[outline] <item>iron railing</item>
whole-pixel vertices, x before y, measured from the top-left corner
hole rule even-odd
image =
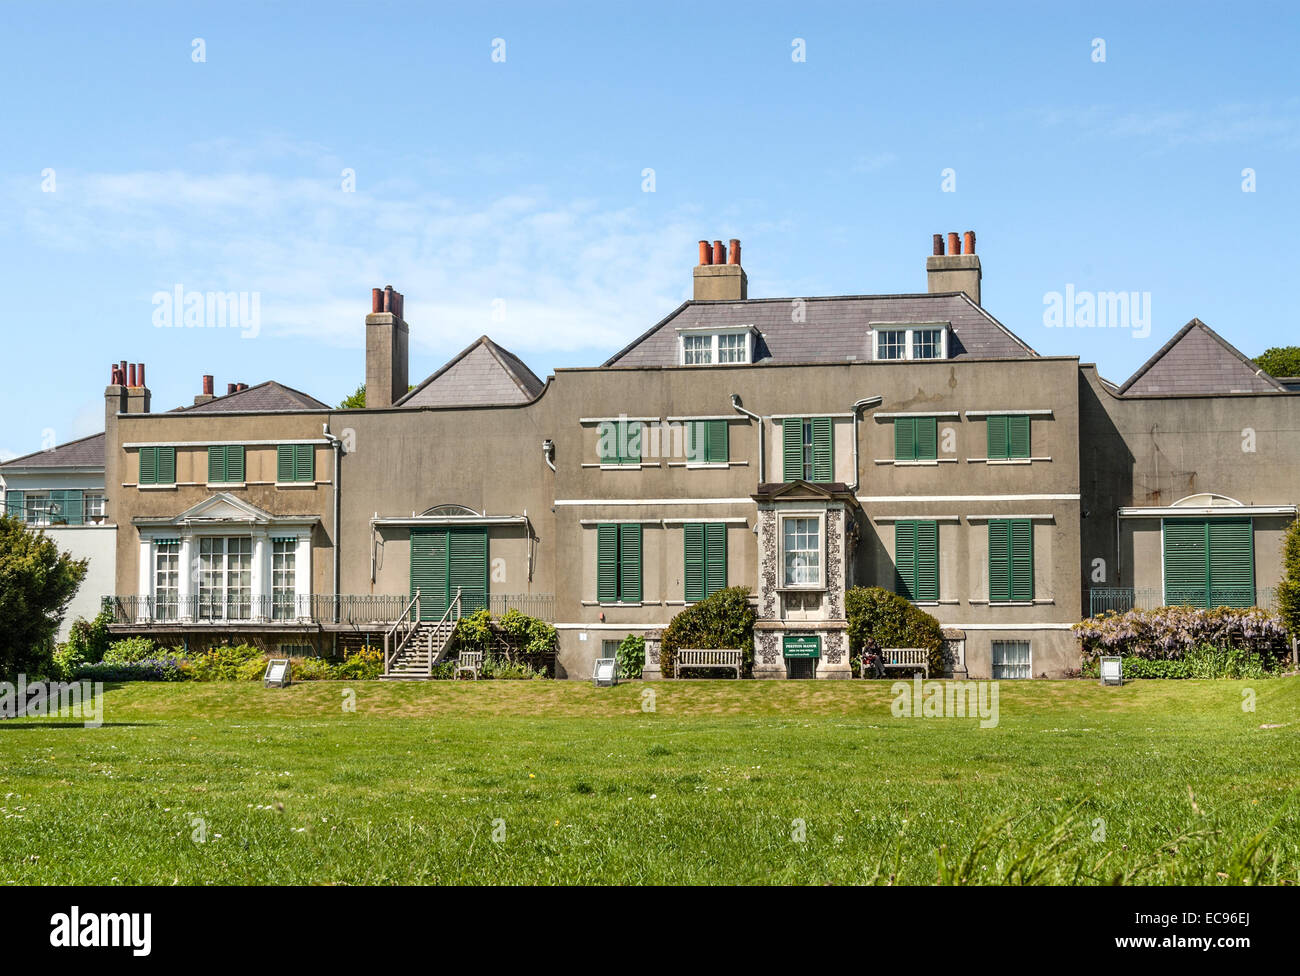
[[[1133,609],[1153,609],[1164,606],[1183,605],[1202,607],[1274,607],[1275,590],[1271,588],[1221,588],[1215,589],[1195,588],[1166,591],[1163,587],[1091,587],[1089,591],[1090,616],[1109,611],[1124,612]]]
[[[501,617],[509,608],[553,624],[555,618],[555,595],[547,593],[535,594],[488,594],[488,608],[493,615]]]
[[[274,624],[337,624],[357,626],[382,625],[386,629],[403,616],[410,603],[408,595],[330,594],[313,594],[301,596],[229,596],[223,599],[212,595],[177,597],[118,595],[104,598],[104,606],[111,610],[114,624],[148,625],[183,624],[187,625]],[[554,622],[555,594],[490,594],[487,607],[498,617],[510,608],[550,622]]]

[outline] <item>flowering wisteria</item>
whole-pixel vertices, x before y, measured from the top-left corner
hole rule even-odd
[[[1153,660],[1179,660],[1192,648],[1202,645],[1242,647],[1266,657],[1281,655],[1287,650],[1287,631],[1279,615],[1258,607],[1243,609],[1225,607],[1201,609],[1184,606],[1169,606],[1149,610],[1135,609],[1123,613],[1107,612],[1075,624],[1071,630],[1081,642],[1084,659],[1090,661],[1100,654],[1140,657]]]

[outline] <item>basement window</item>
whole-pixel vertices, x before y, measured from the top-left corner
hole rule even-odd
[[[878,361],[923,360],[940,360],[948,358],[948,327],[946,323],[938,323],[911,326],[871,325],[872,345],[872,359]]]

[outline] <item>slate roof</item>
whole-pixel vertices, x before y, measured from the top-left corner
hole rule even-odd
[[[31,469],[44,469],[78,467],[103,469],[105,453],[105,434],[101,432],[45,450],[14,458],[0,465],[0,472],[16,472]]]
[[[545,385],[520,359],[484,335],[479,338],[397,402],[394,406],[409,407],[495,405],[525,403],[535,399]]]
[[[811,363],[871,360],[870,326],[874,323],[948,323],[953,327],[949,337],[949,358],[1022,358],[1038,356],[1036,352],[962,292],[926,294],[759,299],[705,302],[689,301],[606,361],[603,366],[678,366],[677,329],[682,328],[724,328],[753,325],[762,336],[755,349],[755,362]],[[795,321],[794,310],[801,310],[803,321]]]
[[[1286,386],[1263,371],[1257,365],[1200,320],[1193,318],[1118,389],[1120,394],[1177,396],[1182,395],[1269,392],[1287,392]]]
[[[205,403],[177,408],[173,412],[219,413],[232,412],[263,412],[317,410],[330,410],[328,405],[302,392],[285,386],[275,381],[267,381],[244,390],[219,396]]]

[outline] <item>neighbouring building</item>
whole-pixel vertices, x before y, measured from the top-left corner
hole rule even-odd
[[[90,619],[99,613],[102,597],[114,591],[115,573],[116,527],[107,520],[105,510],[106,496],[104,472],[105,434],[99,433],[0,463],[0,487],[3,491],[3,509],[7,515],[23,520],[28,526],[41,528],[62,550],[79,559],[87,559],[87,573],[60,626],[56,640],[66,640],[72,623],[79,617]]]
[[[418,674],[442,653],[446,619],[458,612],[515,607],[552,621],[560,632],[557,675],[582,678],[629,633],[656,635],[680,609],[725,586],[750,586],[758,609],[756,677],[849,677],[844,592],[851,585],[881,585],[900,592],[943,623],[952,670],[975,677],[1063,676],[1079,665],[1070,625],[1097,609],[1184,602],[1200,605],[1268,603],[1280,573],[1280,538],[1300,495],[1300,399],[1195,319],[1122,386],[1072,356],[1041,356],[981,305],[982,267],[971,232],[935,237],[923,294],[750,299],[738,242],[700,242],[693,297],[598,367],[561,369],[544,381],[486,335],[412,388],[402,294],[375,288],[365,324],[367,408],[343,411],[271,382],[158,415],[114,373],[106,416],[107,517],[117,530],[115,629],[184,644],[246,638],[274,650],[328,650],[410,636],[392,672]]]

